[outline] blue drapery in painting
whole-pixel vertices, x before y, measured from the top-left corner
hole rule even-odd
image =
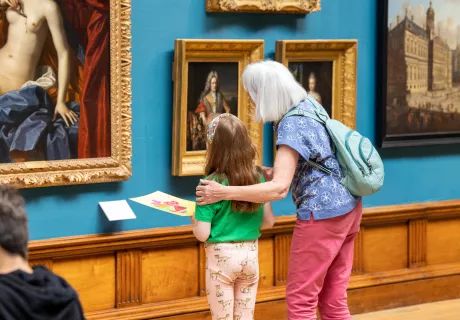
[[[55,121],[53,121],[55,106],[48,94],[42,87],[35,85],[6,93],[0,96],[0,163],[7,163],[12,162],[9,152],[16,151],[20,151],[27,152],[35,150],[42,143],[44,146],[44,156],[46,160],[60,160],[77,158],[78,136],[78,120],[74,125],[67,127],[63,119],[58,114]],[[70,102],[66,105],[79,116],[80,110],[80,105],[75,102]]]

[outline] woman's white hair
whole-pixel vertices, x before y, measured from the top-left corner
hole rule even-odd
[[[303,87],[296,81],[290,70],[280,63],[273,61],[267,60],[250,64],[245,69],[242,76],[242,82],[245,89],[249,94],[256,105],[256,109],[255,120],[260,121],[267,122],[280,120],[290,109],[298,104],[307,97],[307,93]]]

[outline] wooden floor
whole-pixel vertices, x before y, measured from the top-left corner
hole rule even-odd
[[[383,311],[379,312],[357,315],[353,316],[353,320],[441,320],[460,319],[460,300],[449,300],[451,301],[446,301],[420,305],[404,308]]]

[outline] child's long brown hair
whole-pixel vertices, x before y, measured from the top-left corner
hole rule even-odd
[[[257,152],[249,136],[246,128],[242,122],[235,117],[224,117],[219,120],[212,141],[208,146],[205,172],[209,179],[215,178],[221,184],[225,179],[232,186],[245,186],[260,183],[261,179],[261,171],[255,164],[255,160]],[[260,208],[261,204],[241,201],[232,201],[232,210],[238,212],[255,212]]]

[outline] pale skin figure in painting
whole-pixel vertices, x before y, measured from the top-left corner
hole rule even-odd
[[[68,126],[77,122],[77,115],[66,106],[65,102],[69,80],[69,48],[64,30],[62,17],[57,2],[50,0],[0,0],[1,11],[5,11],[6,18],[9,24],[7,41],[0,51],[0,96],[7,92],[20,89],[22,85],[29,81],[34,81],[37,77],[36,70],[49,30],[51,34],[58,58],[58,90],[55,114],[60,114]]]
[[[319,93],[315,91],[316,89],[316,77],[314,73],[310,73],[308,80],[308,94],[312,96],[314,99],[318,101],[318,103],[322,104],[321,97]]]
[[[219,77],[217,72],[211,71],[208,75],[205,87],[200,97],[200,103],[198,107],[195,112],[199,114],[199,116],[205,126],[215,116],[222,113],[230,113],[230,107],[225,99],[223,95],[219,90]]]

